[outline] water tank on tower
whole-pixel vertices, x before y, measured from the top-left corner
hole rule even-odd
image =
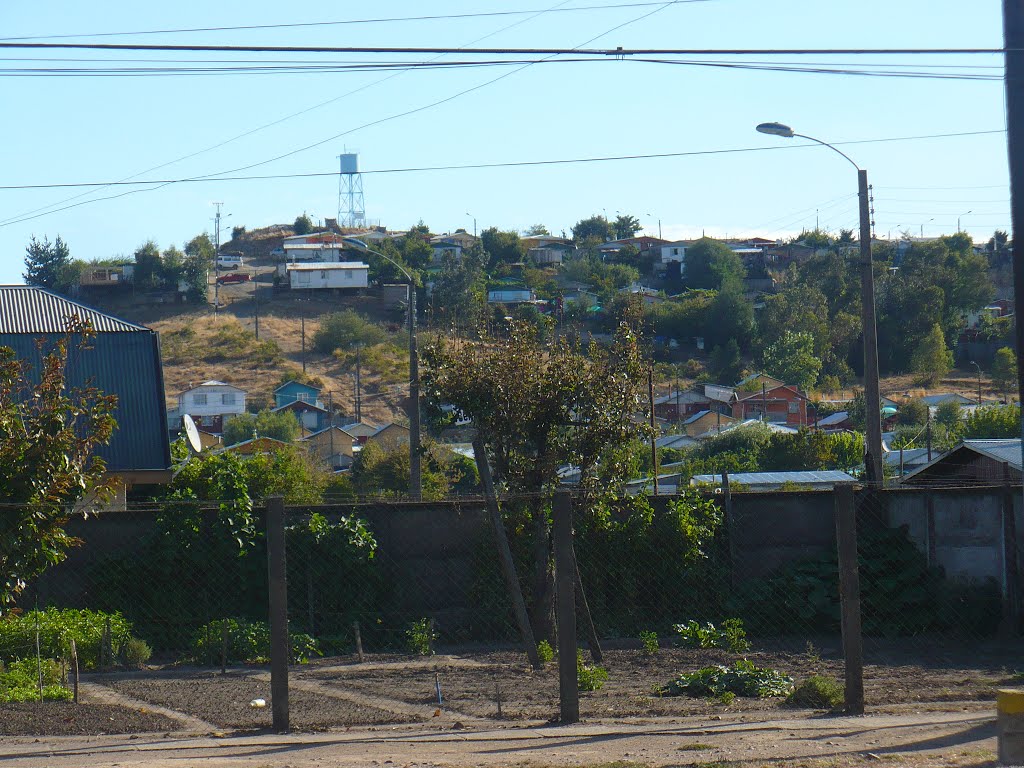
[[[339,201],[338,219],[342,226],[353,228],[365,228],[366,224],[365,211],[365,204],[362,178],[358,166],[358,154],[354,153],[340,154]]]

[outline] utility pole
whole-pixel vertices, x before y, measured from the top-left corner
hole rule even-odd
[[[418,354],[415,331],[416,323],[416,288],[410,275],[408,285],[409,337],[410,371],[410,438],[411,442],[410,465],[410,488],[412,501],[421,501],[422,489],[421,456],[419,451],[421,444],[420,407],[418,367]]]
[[[1003,0],[1004,41],[1005,61],[1004,69],[1008,159],[1010,181],[1011,227],[1010,237],[1014,239],[1013,262],[1013,294],[1017,307],[1024,305],[1024,250],[1016,244],[1016,234],[1024,232],[1024,4],[1019,0]],[[1024,323],[1015,322],[1015,335],[1018,377],[1018,401],[1024,405],[1024,367],[1021,363],[1021,357],[1024,352]],[[1024,422],[1022,422],[1022,438],[1024,438]],[[1024,454],[1024,440],[1022,440],[1022,454]]]
[[[355,415],[357,422],[362,422],[361,407],[361,346],[357,344],[356,349],[355,384]]]
[[[656,419],[654,405],[654,395],[653,366],[648,372],[649,395],[651,440],[650,444],[652,463],[653,490],[655,497],[659,495],[657,443]]]
[[[306,373],[306,351],[305,328],[304,312],[300,317],[301,329],[301,346],[302,368],[303,373]]]
[[[873,268],[871,245],[871,214],[867,173],[865,169],[858,169],[860,221],[861,291],[861,312],[864,354],[864,386],[866,413],[865,475],[868,484],[875,487],[881,487],[884,479],[882,465],[879,378]]]
[[[215,224],[215,252],[214,256],[215,268],[215,316],[219,311],[219,258],[220,236],[221,209],[224,204],[223,202],[214,202],[213,205],[216,206],[216,212],[214,220]]]

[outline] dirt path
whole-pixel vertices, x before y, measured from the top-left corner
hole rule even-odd
[[[62,768],[118,765],[127,768],[178,768],[183,765],[213,768],[243,766],[306,768],[346,768],[350,766],[596,766],[620,760],[644,766],[691,765],[724,762],[735,768],[764,765],[764,761],[799,760],[801,765],[837,768],[898,762],[902,767],[935,765],[941,755],[943,766],[992,766],[995,756],[994,714],[961,712],[853,717],[817,717],[747,722],[731,716],[715,720],[694,717],[684,721],[513,728],[471,726],[457,730],[430,729],[421,725],[356,729],[318,734],[254,735],[225,738],[109,737],[48,739],[43,742],[13,738],[0,745],[0,760],[28,768]]]

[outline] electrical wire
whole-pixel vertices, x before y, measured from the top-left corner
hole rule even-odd
[[[153,30],[26,36],[0,38],[0,41],[52,40],[85,37],[95,38],[121,36],[136,36],[234,31],[306,28],[349,25],[361,25],[419,21],[452,20],[509,16],[559,12],[563,13],[584,11],[626,9],[665,5],[665,0],[658,2],[643,2],[580,6],[568,8],[498,11],[452,14],[341,20],[314,22],[304,22],[252,25],[203,27],[195,28],[174,28]],[[712,0],[672,0],[671,4],[705,3]]]

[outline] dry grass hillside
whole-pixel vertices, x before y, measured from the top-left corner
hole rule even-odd
[[[354,371],[350,361],[311,351],[308,347],[319,324],[315,317],[336,307],[304,307],[309,318],[303,322],[302,315],[292,306],[275,307],[268,314],[262,309],[259,321],[260,338],[255,337],[255,317],[248,302],[236,302],[217,314],[209,310],[145,320],[146,324],[160,332],[164,362],[165,390],[169,405],[175,405],[178,393],[204,381],[217,379],[247,390],[252,404],[262,407],[272,403],[272,393],[285,379],[301,376],[305,357],[307,375],[322,380],[324,401],[331,399],[335,407],[349,414],[354,413],[355,394]],[[382,377],[364,368],[362,379],[363,398],[362,413],[364,419],[379,424],[403,420],[407,388],[393,383],[395,376]],[[302,324],[306,329],[307,353],[302,352]]]

